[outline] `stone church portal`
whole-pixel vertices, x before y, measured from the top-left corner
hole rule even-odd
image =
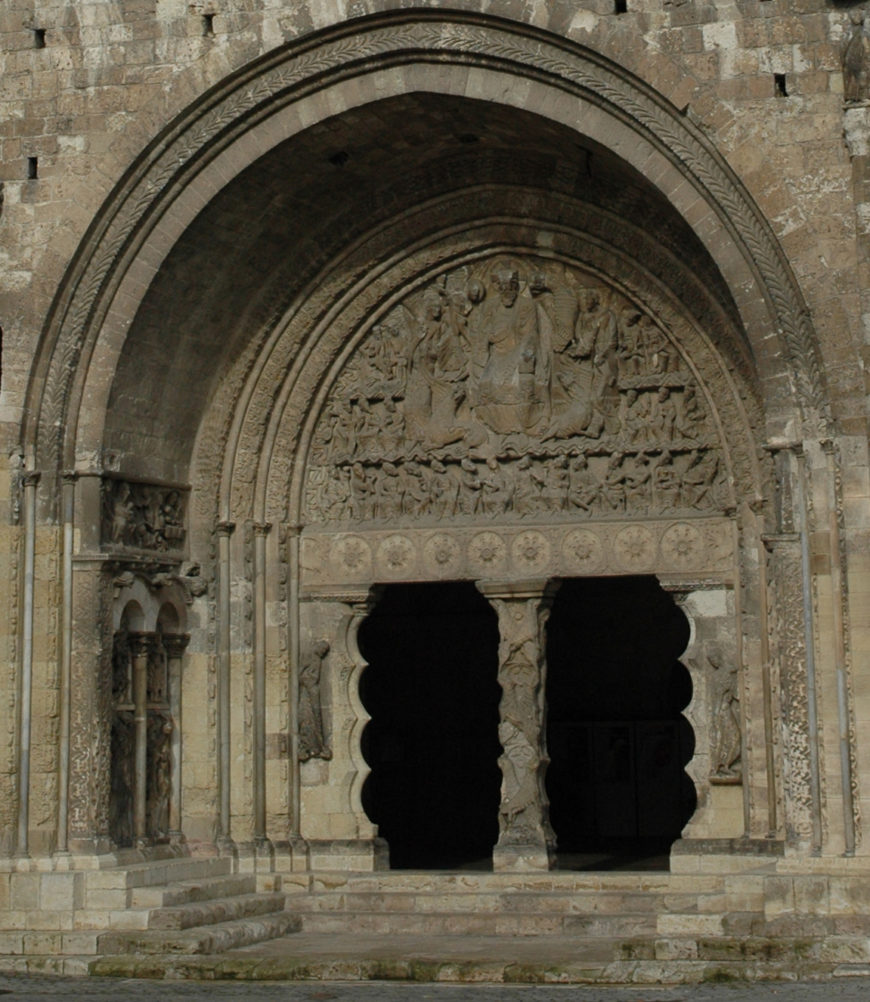
[[[870,494],[865,359],[870,44],[864,16],[823,0],[764,5],[467,0],[462,11],[368,0],[349,18],[321,0],[285,4],[71,3],[0,15],[2,317],[0,582],[0,931],[16,951],[138,949],[162,925],[231,914],[268,916],[195,940],[202,945],[284,933],[292,922],[351,924],[361,895],[406,890],[404,922],[426,924],[424,886],[482,895],[480,915],[436,922],[525,934],[630,931],[625,881],[642,897],[644,954],[702,978],[711,951],[746,958],[733,929],[786,938],[811,914],[822,957],[868,956],[851,923],[867,896],[870,685]],[[658,855],[660,874],[605,874],[641,852]],[[562,912],[535,917],[530,902],[550,880]],[[388,907],[364,921],[395,932]],[[574,909],[616,906],[601,922]],[[222,903],[200,909],[192,883]]]

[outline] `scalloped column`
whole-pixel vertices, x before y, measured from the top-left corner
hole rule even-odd
[[[493,851],[493,867],[495,871],[547,870],[554,864],[556,841],[549,819],[549,804],[545,788],[545,775],[547,766],[545,689],[546,673],[544,630],[558,585],[544,580],[510,583],[482,581],[476,585],[497,613],[500,634],[498,679],[501,689],[499,736],[503,749],[498,762],[502,772],[501,801],[499,811],[499,839]]]
[[[300,830],[308,845],[311,869],[370,870],[388,868],[388,850],[375,825],[367,817],[362,804],[362,788],[371,770],[362,754],[361,739],[363,731],[370,718],[359,697],[360,678],[367,665],[357,645],[357,631],[373,605],[369,589],[365,587],[308,596],[301,609],[301,643],[305,650],[322,641],[330,648],[324,659],[320,683],[321,709],[329,757],[316,757],[300,763]]]
[[[744,802],[744,733],[740,660],[735,627],[735,599],[733,589],[720,585],[698,588],[686,588],[664,585],[688,620],[690,631],[689,643],[679,660],[689,668],[692,684],[692,698],[683,713],[692,728],[695,739],[694,753],[685,768],[695,787],[697,798],[696,809],[682,833],[682,839],[729,839],[743,836],[746,829]]]

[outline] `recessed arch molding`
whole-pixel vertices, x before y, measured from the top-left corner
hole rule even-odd
[[[429,10],[396,12],[365,18],[313,34],[264,57],[216,86],[159,135],[117,186],[86,237],[57,296],[45,329],[29,392],[24,440],[35,443],[27,464],[54,473],[75,466],[79,417],[89,366],[98,358],[101,332],[123,280],[161,221],[171,230],[168,213],[196,175],[206,176],[216,158],[232,148],[236,170],[241,170],[265,151],[256,140],[257,129],[288,107],[350,79],[356,81],[389,68],[433,64],[475,68],[476,97],[520,102],[525,98],[487,93],[487,86],[508,75],[552,96],[553,115],[574,116],[574,127],[619,153],[647,174],[681,212],[717,260],[735,295],[762,378],[777,383],[772,406],[798,407],[805,433],[827,435],[831,419],[811,321],[796,280],[771,229],[744,187],[699,128],[650,87],[597,53],[528,26],[473,14]],[[782,430],[785,418],[768,414],[768,428]],[[225,174],[210,181],[216,191],[226,182]],[[535,110],[547,115],[545,103]]]

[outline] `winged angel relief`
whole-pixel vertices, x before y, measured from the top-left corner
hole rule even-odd
[[[727,491],[714,432],[702,396],[671,338],[658,323],[618,292],[554,262],[500,259],[450,272],[406,300],[368,333],[336,384],[316,431],[309,467],[306,501],[309,522],[364,521],[472,516],[524,518],[560,513],[606,515],[710,512],[725,505]]]

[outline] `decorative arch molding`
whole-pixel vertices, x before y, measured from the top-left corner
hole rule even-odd
[[[27,465],[52,471],[97,463],[106,391],[93,398],[88,378],[113,371],[126,326],[150,280],[181,231],[225,183],[272,146],[322,118],[404,89],[437,89],[519,104],[568,125],[616,152],[654,183],[707,246],[734,294],[760,375],[770,385],[768,423],[772,432],[794,431],[796,401],[805,430],[823,434],[831,421],[813,327],[795,279],[773,233],[743,186],[701,131],[649,87],[603,57],[537,29],[472,14],[435,11],[402,11],[360,20],[314,34],[260,60],[213,89],[156,139],[112,194],[78,252],[48,319],[25,408],[25,442],[34,443]],[[462,68],[462,74],[439,73],[434,83],[417,72],[429,62]]]
[[[541,253],[623,279],[623,287],[675,331],[685,350],[704,371],[702,381],[719,396],[715,408],[732,433],[729,466],[741,499],[759,498],[765,490],[755,442],[763,435],[763,409],[751,359],[733,319],[700,282],[638,227],[589,204],[517,188],[489,187],[423,204],[413,213],[368,235],[302,292],[281,320],[249,349],[220,388],[197,449],[192,473],[194,513],[192,531],[200,547],[216,518],[299,522],[299,497],[287,494],[292,482],[299,489],[312,427],[338,371],[376,320],[412,288],[464,258],[470,260],[506,243],[518,254]],[[525,206],[522,219],[510,214],[517,200]],[[414,244],[407,244],[407,232],[422,234]]]

